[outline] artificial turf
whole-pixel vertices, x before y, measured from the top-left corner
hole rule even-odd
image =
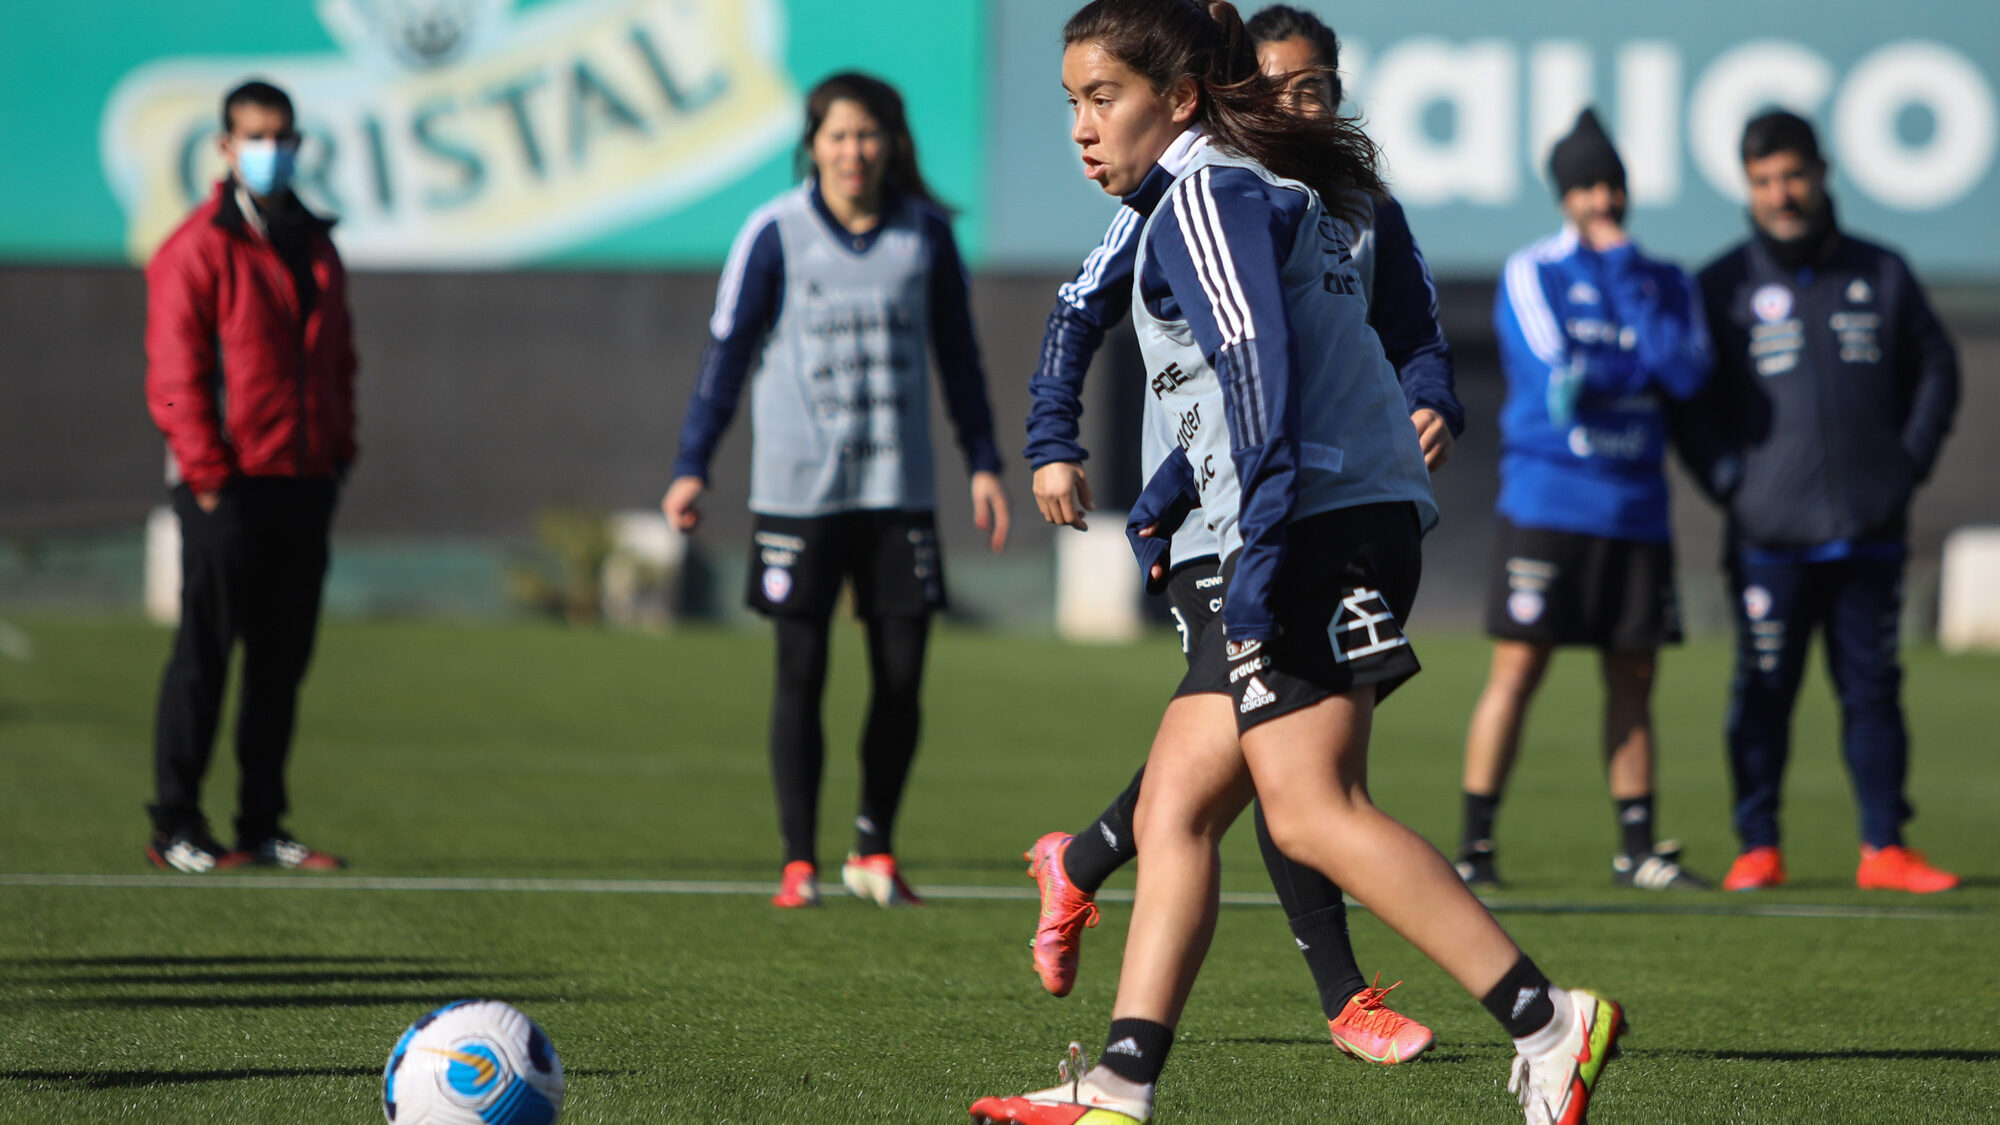
[[[143,863],[151,712],[168,633],[128,621],[26,621],[30,659],[0,658],[0,1121],[363,1122],[379,1119],[380,1067],[399,1030],[429,1007],[469,995],[510,999],[548,1029],[570,1074],[565,1122],[954,1122],[976,1096],[1048,1085],[1065,1042],[1101,1047],[1128,909],[1114,902],[1086,940],[1081,983],[1067,1000],[1042,994],[1027,960],[1032,902],[954,898],[895,913],[841,897],[817,911],[778,912],[750,893],[659,893],[666,883],[772,883],[780,860],[762,748],[770,646],[763,634],[693,630],[656,638],[545,627],[329,622],[304,700],[293,771],[295,832],[354,861],[342,875],[153,877]],[[1760,895],[1654,894],[1611,888],[1612,819],[1596,759],[1597,684],[1587,655],[1561,658],[1539,700],[1500,826],[1502,921],[1558,981],[1591,984],[1627,1002],[1636,1030],[1592,1105],[1596,1122],[2000,1121],[1999,758],[2000,660],[1907,652],[1917,845],[1967,877],[1960,891],[1924,899],[1853,890],[1854,822],[1830,699],[1817,681],[1802,700],[1785,822],[1792,886]],[[1136,767],[1179,662],[1164,635],[1132,647],[1078,648],[1046,638],[945,629],[932,647],[924,743],[897,838],[915,886],[1028,888],[1017,854],[1043,830],[1084,825]],[[1439,1046],[1416,1064],[1378,1069],[1338,1056],[1276,906],[1228,906],[1160,1089],[1159,1122],[1518,1121],[1505,1085],[1509,1047],[1478,1004],[1362,910],[1352,924],[1362,965],[1404,983],[1391,1002],[1436,1028]],[[1462,729],[1485,667],[1482,642],[1417,632],[1427,670],[1379,713],[1372,763],[1375,798],[1435,842],[1454,841]],[[1659,678],[1660,819],[1695,869],[1718,877],[1733,852],[1720,733],[1728,652],[1711,640],[1668,653]],[[864,678],[856,630],[842,627],[829,692],[823,871],[845,851]],[[1269,890],[1246,827],[1225,849],[1224,891],[1251,896]],[[226,738],[209,785],[211,817],[226,830],[234,779]],[[536,890],[459,889],[391,880],[546,879]],[[140,885],[37,885],[23,875],[140,876]]]

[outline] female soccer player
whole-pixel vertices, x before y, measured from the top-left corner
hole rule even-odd
[[[1000,462],[969,310],[967,282],[946,215],[924,183],[900,94],[881,80],[848,71],[828,78],[809,93],[799,164],[812,172],[804,182],[752,214],[732,247],[721,282],[708,346],[691,399],[663,511],[683,531],[696,528],[712,455],[751,375],[753,443],[750,508],[757,515],[748,566],[747,602],[772,620],[776,635],[776,679],[770,726],[770,753],[786,861],[775,906],[817,905],[816,829],[824,753],[821,713],[831,614],[843,582],[852,581],[857,614],[865,621],[873,690],[861,746],[862,784],[855,849],[843,866],[843,881],[854,894],[886,906],[921,904],[900,874],[892,849],[893,823],[918,740],[920,686],[931,617],[946,601],[936,529],[925,344],[935,353],[948,410],[969,469],[975,521],[998,553],[1008,533],[1008,507],[998,476]]]
[[[1087,257],[1075,279],[1061,288],[1045,332],[1040,364],[1032,378],[1028,449],[1037,504],[1050,523],[1080,525],[1090,507],[1084,450],[1077,440],[1083,381],[1104,331],[1124,319],[1130,304],[1139,215],[1122,207],[1100,246]],[[1447,460],[1464,415],[1453,391],[1451,353],[1438,323],[1436,292],[1427,266],[1395,200],[1361,195],[1373,221],[1361,227],[1353,246],[1354,264],[1367,294],[1367,318],[1397,374],[1427,463],[1433,473]],[[1285,857],[1272,843],[1260,811],[1252,807],[1260,850],[1298,946],[1312,974],[1334,1045],[1356,1058],[1390,1066],[1417,1058],[1434,1042],[1430,1029],[1386,1005],[1387,988],[1370,987],[1354,957],[1341,890],[1318,873]],[[1054,831],[1039,838],[1026,855],[1043,900],[1031,952],[1044,987],[1057,996],[1068,994],[1076,978],[1083,930],[1097,923],[1094,895],[1113,872],[1137,856],[1131,831],[1143,770],[1094,822],[1074,836]],[[1263,8],[1246,23],[1262,71],[1285,84],[1286,103],[1295,113],[1336,113],[1342,99],[1338,36],[1312,13],[1281,4]],[[1171,541],[1172,570],[1163,583],[1186,657],[1192,662],[1195,640],[1222,605],[1216,542],[1192,514]],[[1144,430],[1143,465],[1149,475],[1174,443],[1174,430],[1155,413]]]
[[[1401,627],[1417,588],[1421,528],[1436,519],[1421,454],[1392,371],[1369,328],[1351,260],[1352,218],[1321,202],[1379,189],[1370,141],[1346,118],[1292,116],[1278,103],[1278,84],[1260,76],[1233,6],[1192,0],[1093,0],[1066,25],[1063,71],[1086,175],[1142,215],[1132,310],[1157,409],[1175,416],[1179,443],[1148,491],[1199,505],[1223,548],[1224,607],[1157,731],[1137,812],[1141,868],[1114,1016],[1100,1064],[1047,1091],[974,1103],[974,1120],[1042,1125],[1127,1125],[1150,1118],[1154,1086],[1216,921],[1220,836],[1254,795],[1262,800],[1271,835],[1285,854],[1336,881],[1479,998],[1516,1039],[1511,1083],[1531,1122],[1578,1122],[1624,1021],[1618,1004],[1583,991],[1557,989],[1515,945],[1432,846],[1370,803],[1365,780],[1373,705],[1419,669]],[[1170,518],[1138,528],[1141,542],[1157,546],[1174,527]],[[1141,555],[1154,574],[1171,562],[1158,550]]]

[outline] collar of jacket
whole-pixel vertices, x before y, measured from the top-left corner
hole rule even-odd
[[[1199,149],[1208,143],[1204,130],[1197,124],[1191,126],[1174,140],[1135,190],[1121,198],[1121,204],[1131,208],[1143,216],[1149,216],[1167,190],[1186,169]]]
[[[250,233],[249,223],[238,205],[237,184],[232,174],[216,184],[213,196],[216,203],[216,211],[212,220],[215,226],[237,236],[247,237]],[[277,199],[280,207],[296,208],[305,215],[314,233],[325,234],[334,226],[335,220],[317,215],[306,208],[293,192],[287,191]]]
[[[1822,268],[1832,260],[1841,241],[1833,197],[1829,194],[1824,196],[1822,213],[1806,235],[1792,242],[1783,242],[1772,237],[1752,220],[1753,241],[1770,261],[1783,270],[1795,272],[1804,268]]]

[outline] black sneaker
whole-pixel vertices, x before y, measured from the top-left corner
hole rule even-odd
[[[1501,882],[1497,874],[1495,846],[1490,839],[1482,839],[1463,845],[1454,866],[1459,875],[1468,887],[1475,889],[1489,889],[1501,887]]]
[[[1621,886],[1652,890],[1701,890],[1710,888],[1709,881],[1683,868],[1679,862],[1681,847],[1678,841],[1670,840],[1656,843],[1651,851],[1643,855],[1619,854],[1613,860],[1614,881]]]
[[[299,842],[282,828],[257,840],[239,842],[238,851],[231,853],[225,866],[264,866],[309,871],[327,871],[338,870],[346,865],[345,859],[315,850]]]
[[[199,874],[235,865],[228,862],[229,854],[212,836],[205,824],[199,824],[165,832],[155,831],[146,850],[147,859],[156,867],[194,874]]]

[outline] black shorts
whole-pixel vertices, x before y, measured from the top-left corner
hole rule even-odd
[[[1486,625],[1489,636],[1543,646],[1584,645],[1634,653],[1680,642],[1682,636],[1671,545],[1608,538],[1518,526],[1503,517],[1497,519]]]
[[[1217,559],[1206,557],[1177,566],[1169,575],[1165,590],[1170,612],[1174,619],[1184,657],[1191,667],[1199,638],[1220,612],[1223,602],[1224,583]]]
[[[1190,669],[1175,696],[1221,692],[1233,698],[1240,732],[1356,688],[1374,685],[1378,701],[1417,673],[1421,666],[1400,624],[1411,612],[1421,576],[1421,528],[1414,504],[1400,502],[1358,506],[1310,516],[1289,526],[1286,554],[1273,591],[1281,632],[1273,641],[1248,643],[1231,653],[1219,615],[1201,635]],[[1232,555],[1221,568],[1225,579],[1233,575],[1239,555]]]
[[[745,596],[747,606],[766,615],[829,617],[845,580],[852,579],[857,617],[923,616],[945,607],[946,595],[933,511],[870,510],[804,518],[757,514],[750,547]]]

